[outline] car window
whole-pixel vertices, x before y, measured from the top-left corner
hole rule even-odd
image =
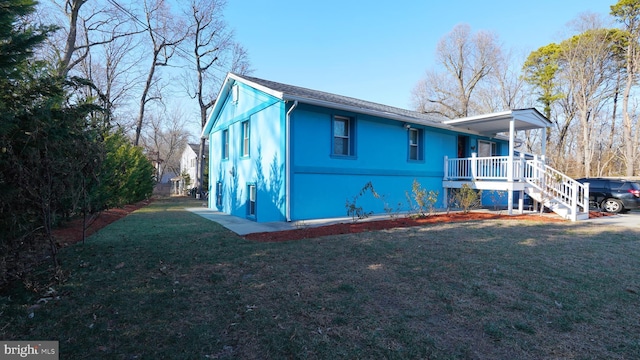
[[[623,182],[625,183],[612,183],[612,189],[614,189],[624,191],[632,189],[632,187],[631,183],[627,182]]]
[[[586,179],[585,183],[586,182],[589,182],[590,184],[590,188],[605,188],[605,181],[603,180],[590,179]]]
[[[630,184],[632,189],[636,190],[640,190],[640,184],[635,182],[631,182]]]

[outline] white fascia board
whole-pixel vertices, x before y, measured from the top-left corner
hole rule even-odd
[[[498,120],[504,119],[506,120],[512,118],[512,111],[507,111],[497,113],[485,114],[473,116],[461,118],[449,120],[444,121],[445,124],[452,125],[454,126],[461,123],[472,123],[477,121]]]
[[[528,123],[539,125],[541,127],[551,127],[553,123],[542,114],[535,109],[523,109],[521,110],[513,110],[514,118],[519,119]]]
[[[418,119],[391,113],[360,108],[361,107],[346,105],[328,101],[292,96],[284,94],[284,101],[297,101],[300,103],[342,110],[379,117],[395,120],[418,125],[434,127],[444,129],[458,131],[454,128],[440,123],[432,122],[426,122],[429,120]]]
[[[215,115],[220,111],[223,105],[221,99],[225,98],[229,92],[231,88],[231,83],[230,78],[232,74],[228,73],[216,98],[215,102],[208,119],[204,126],[200,135],[200,139],[207,139],[214,125],[216,117]]]
[[[234,74],[231,74],[228,76],[236,81],[243,83],[260,91],[265,93],[282,100],[284,95],[283,93],[264,86],[260,84],[250,81]]]
[[[333,102],[315,99],[311,99],[302,97],[298,97],[285,94],[283,100],[288,101],[297,101],[300,103],[348,111],[363,114],[390,119],[412,124],[448,130],[453,132],[505,140],[509,138],[502,135],[495,135],[491,136],[472,130],[459,128],[454,126],[448,125],[446,121],[442,123],[435,122],[428,122],[428,120],[419,119],[386,112],[364,109],[354,106],[350,106]]]
[[[221,111],[224,101],[221,101],[226,98],[236,82],[243,83],[258,90],[280,99],[284,98],[282,93],[256,83],[247,80],[237,75],[230,73],[228,73],[219,92],[214,105],[207,121],[200,135],[201,138],[207,138],[215,124],[214,123],[218,113]]]

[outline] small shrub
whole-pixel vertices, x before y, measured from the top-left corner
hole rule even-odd
[[[432,215],[435,211],[435,205],[438,198],[439,192],[431,190],[427,190],[422,188],[420,183],[415,179],[413,179],[411,195],[406,191],[406,196],[410,206],[411,211],[415,213],[420,216]]]
[[[360,220],[368,217],[374,213],[371,211],[365,211],[362,207],[357,205],[357,202],[360,197],[364,195],[367,191],[371,191],[371,192],[375,198],[379,198],[379,195],[375,191],[371,182],[368,182],[361,190],[357,195],[353,196],[352,200],[347,199],[345,203],[345,207],[347,210],[347,215],[351,217],[354,224],[355,223]]]
[[[468,213],[471,209],[479,208],[481,203],[481,191],[478,191],[471,188],[465,183],[461,188],[456,190],[452,191],[452,197],[451,199],[456,206],[462,209],[464,213]]]

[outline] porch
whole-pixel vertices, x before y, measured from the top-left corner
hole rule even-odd
[[[582,184],[545,164],[546,131],[541,131],[542,137],[540,144],[542,156],[520,154],[515,157],[515,133],[519,130],[545,129],[551,123],[535,109],[525,109],[453,120],[444,123],[458,127],[462,127],[481,135],[495,137],[500,133],[508,132],[509,144],[508,155],[479,157],[473,152],[471,157],[444,158],[444,174],[442,184],[445,192],[444,197],[448,198],[449,189],[458,189],[466,185],[472,189],[504,191],[507,193],[507,206],[509,215],[513,214],[514,206],[513,200],[515,192],[518,192],[518,210],[521,214],[524,210],[524,194],[529,195],[534,201],[534,207],[539,204],[548,208],[564,218],[574,221],[588,219],[589,193],[588,184]]]

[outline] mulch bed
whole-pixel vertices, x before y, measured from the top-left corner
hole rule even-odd
[[[101,212],[87,219],[88,226],[85,232],[85,236],[87,237],[110,224],[126,216],[132,212],[150,204],[153,200],[150,199],[141,201],[137,203],[118,208],[109,209]],[[53,230],[52,234],[58,246],[63,247],[82,241],[83,237],[83,219],[80,217],[69,222]]]
[[[250,240],[260,242],[277,242],[297,240],[331,235],[344,234],[350,234],[371,231],[375,231],[393,228],[407,227],[438,223],[457,222],[486,220],[497,219],[521,221],[523,220],[553,223],[568,221],[560,218],[552,214],[544,215],[529,214],[527,215],[512,215],[481,212],[470,212],[466,214],[460,213],[439,214],[420,218],[400,218],[393,220],[364,221],[355,223],[343,223],[317,227],[312,227],[274,232],[268,232],[248,234],[244,238]],[[593,218],[610,215],[609,213],[596,212],[590,212],[590,218]]]
[[[466,214],[455,211],[455,213],[433,215],[421,218],[399,218],[392,220],[363,221],[355,223],[342,223],[316,227],[309,227],[297,229],[273,232],[254,233],[244,236],[245,239],[260,242],[275,242],[290,241],[332,235],[357,233],[395,228],[407,227],[438,223],[473,221],[497,219],[520,221],[524,220],[554,223],[567,221],[552,214],[538,215],[534,214],[522,215],[510,215],[482,212],[470,212]],[[102,212],[92,221],[86,232],[87,237],[104,227],[134,211],[150,204],[153,200],[147,200],[121,208],[111,209]],[[82,241],[82,231],[83,223],[81,218],[76,219],[53,231],[54,238],[60,247],[67,246]],[[590,218],[594,218],[612,215],[604,212],[590,211]]]

